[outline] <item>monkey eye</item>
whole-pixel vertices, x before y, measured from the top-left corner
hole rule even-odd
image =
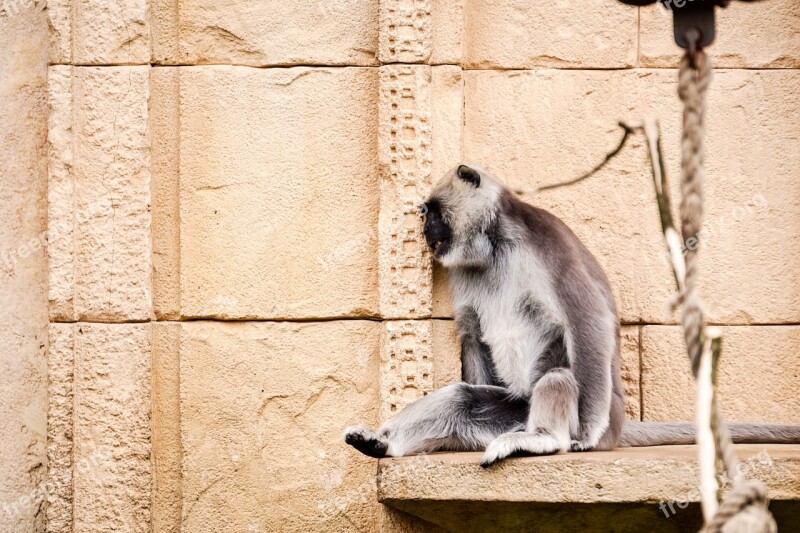
[[[425,216],[429,213],[429,208],[427,203],[422,203],[418,208],[421,216]]]

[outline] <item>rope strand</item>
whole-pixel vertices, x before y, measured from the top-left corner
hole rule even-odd
[[[679,74],[679,95],[684,104],[683,118],[681,180],[682,200],[680,206],[681,228],[685,249],[686,275],[683,299],[684,303],[682,321],[685,336],[694,375],[696,373],[702,346],[701,334],[705,319],[697,283],[698,275],[697,249],[700,242],[698,236],[702,227],[703,207],[704,119],[705,97],[711,76],[711,64],[704,52],[698,51],[693,62],[687,52],[681,63]]]
[[[705,320],[703,305],[698,286],[698,247],[703,215],[704,147],[704,119],[706,94],[711,78],[711,64],[702,49],[684,54],[679,71],[679,96],[684,105],[683,118],[681,180],[682,200],[680,206],[681,230],[686,250],[685,257],[685,275],[682,322],[687,349],[693,373],[697,377],[701,357],[704,348]],[[745,480],[739,469],[738,460],[715,394],[711,406],[711,424],[718,457],[732,482],[732,489],[724,499],[711,520],[707,522],[702,531],[710,533],[726,533],[743,532],[773,533],[778,530],[774,520],[767,509],[768,501],[766,488],[761,482]]]

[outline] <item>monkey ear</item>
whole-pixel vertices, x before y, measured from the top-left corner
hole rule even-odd
[[[472,185],[476,188],[480,186],[481,178],[479,172],[465,165],[460,165],[457,170],[457,174],[460,179]]]

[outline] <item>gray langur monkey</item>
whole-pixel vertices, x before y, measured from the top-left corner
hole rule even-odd
[[[562,221],[548,212],[524,203],[482,169],[461,164],[437,183],[425,205],[424,232],[434,258],[447,268],[461,344],[462,382],[434,391],[401,411],[377,431],[358,426],[346,430],[345,441],[366,455],[377,458],[443,450],[454,451],[484,451],[482,467],[514,455],[542,455],[570,451],[605,450],[620,447],[694,443],[694,428],[692,423],[651,423],[625,420],[619,353],[619,321],[609,281],[595,258]],[[733,424],[729,427],[735,442],[800,443],[800,426]]]

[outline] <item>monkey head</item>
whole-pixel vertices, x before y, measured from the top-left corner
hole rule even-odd
[[[491,261],[495,246],[493,239],[497,233],[499,200],[505,189],[484,171],[473,166],[460,165],[447,174],[435,185],[429,198],[420,208],[425,216],[424,233],[434,258],[448,268],[461,267],[469,268],[484,267]]]

